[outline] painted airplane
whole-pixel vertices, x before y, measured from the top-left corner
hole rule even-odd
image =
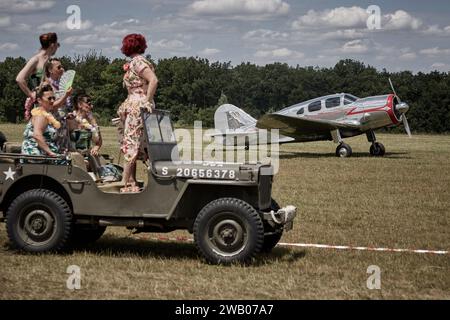
[[[335,94],[320,97],[293,105],[276,112],[262,116],[258,121],[234,105],[228,104],[222,105],[216,110],[214,119],[216,132],[213,136],[223,145],[236,145],[237,138],[241,137],[247,149],[249,145],[255,145],[259,143],[258,137],[259,129],[279,129],[279,137],[269,137],[267,143],[281,143],[332,140],[337,143],[336,156],[341,157],[349,157],[352,153],[351,147],[342,139],[363,134],[365,133],[370,144],[370,154],[374,156],[382,156],[386,153],[384,145],[376,140],[374,130],[384,127],[398,126],[402,122],[409,137],[412,137],[406,116],[409,106],[398,97],[390,79],[389,80],[393,93],[391,94],[362,98],[346,93]]]

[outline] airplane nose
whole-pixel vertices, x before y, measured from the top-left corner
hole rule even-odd
[[[409,105],[406,103],[402,102],[398,104],[395,107],[398,112],[402,114],[405,114],[409,109]]]

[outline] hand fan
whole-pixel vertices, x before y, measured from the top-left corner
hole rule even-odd
[[[67,70],[62,76],[60,79],[59,85],[59,89],[55,94],[57,97],[58,98],[64,95],[68,89],[72,86],[75,76],[76,72],[73,70]]]

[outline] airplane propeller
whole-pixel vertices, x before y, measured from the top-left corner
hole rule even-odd
[[[407,120],[406,113],[409,109],[409,105],[401,101],[399,97],[396,93],[395,89],[392,82],[390,78],[389,77],[389,82],[392,90],[394,94],[397,98],[399,103],[395,106],[394,107],[401,115],[403,124],[406,132],[410,138],[412,137],[411,132],[408,121]]]

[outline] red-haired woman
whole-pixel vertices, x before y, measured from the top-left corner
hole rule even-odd
[[[45,77],[44,71],[44,67],[50,57],[55,54],[60,45],[58,41],[56,33],[46,33],[39,36],[41,48],[26,64],[16,77],[16,81],[20,88],[28,97],[25,106],[25,118],[29,119],[32,106],[36,99],[36,93],[29,89],[27,85],[27,80],[31,75],[32,83],[32,88],[38,87],[43,81]]]
[[[124,166],[123,179],[125,185],[120,192],[140,192],[139,188],[136,184],[136,161],[139,159],[144,159],[145,155],[142,149],[142,144],[143,126],[140,114],[142,109],[151,112],[156,107],[153,99],[156,91],[158,82],[153,65],[142,56],[147,46],[146,41],[144,36],[139,34],[130,34],[124,37],[121,52],[132,60],[124,65],[124,69],[125,73],[123,82],[128,91],[128,97],[121,105],[117,111],[123,126],[123,135],[121,143],[121,151],[124,155],[125,162]]]

